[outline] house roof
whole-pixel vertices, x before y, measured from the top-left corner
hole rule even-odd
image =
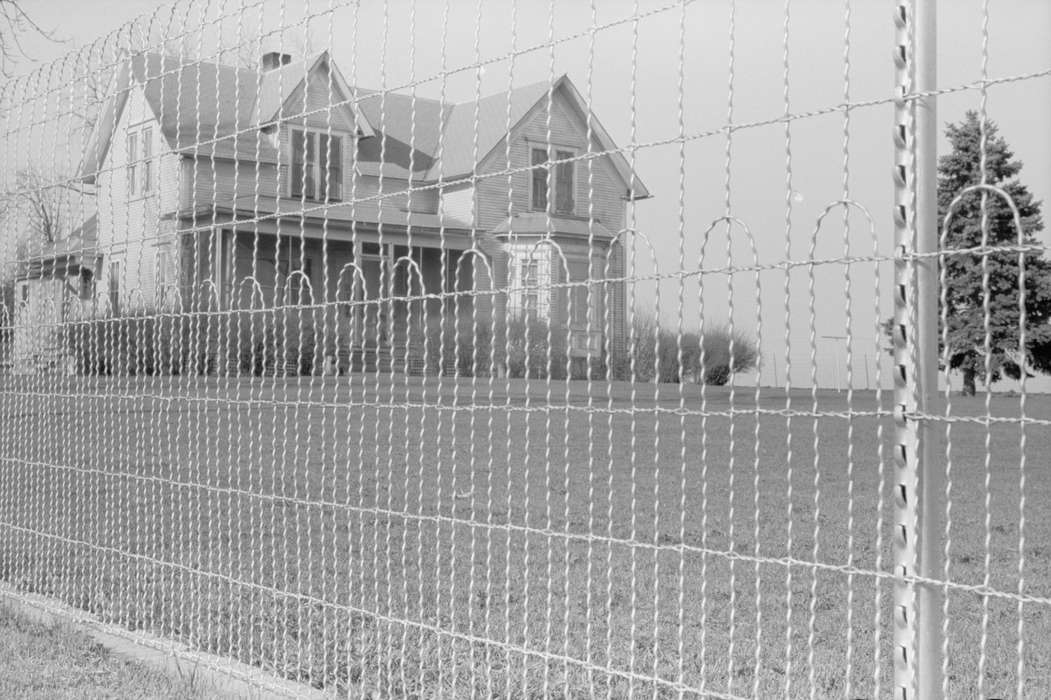
[[[121,114],[135,85],[141,85],[146,102],[157,118],[162,134],[172,150],[188,154],[277,162],[277,150],[269,138],[257,128],[273,121],[301,84],[305,75],[328,59],[325,52],[308,61],[293,62],[277,69],[263,73],[254,70],[207,62],[184,63],[177,57],[152,53],[139,53],[132,56],[118,71],[114,95],[103,105],[85,150],[79,175],[90,183],[101,168]],[[372,133],[366,119],[359,117],[358,122],[364,136]],[[345,107],[355,113],[354,101],[348,98]],[[333,73],[338,86],[341,77]]]
[[[172,150],[186,154],[276,162],[279,156],[272,140],[259,130],[277,119],[303,115],[302,87],[306,78],[320,68],[331,67],[331,84],[341,98],[330,103],[348,109],[359,133],[356,167],[363,174],[433,182],[467,176],[504,141],[510,123],[512,133],[533,111],[546,108],[548,91],[562,90],[579,117],[586,119],[590,109],[565,74],[554,83],[538,82],[458,105],[396,92],[385,92],[348,85],[337,65],[324,53],[264,72],[207,62],[183,62],[180,58],[153,53],[136,53],[118,71],[114,95],[105,103],[88,142],[79,175],[91,183],[103,165],[115,128],[133,87],[141,84],[146,101],[161,125],[161,132]],[[638,199],[650,195],[592,113],[592,131],[601,149],[611,151],[610,160],[626,184],[625,193]]]
[[[98,238],[97,215],[92,215],[68,235],[35,251],[26,251],[20,255],[21,264],[17,275],[19,279],[28,279],[49,276],[62,277],[72,274],[80,274],[81,266],[92,266],[98,253],[97,242]]]
[[[196,217],[205,225],[212,225],[205,219],[214,211],[225,213],[234,212],[245,215],[247,221],[254,221],[261,217],[273,219],[287,219],[334,223],[382,224],[393,228],[406,226],[435,229],[443,228],[461,230],[471,230],[470,222],[448,215],[444,216],[423,212],[410,212],[370,202],[318,204],[305,208],[302,199],[266,196],[256,197],[247,196],[238,198],[230,204],[216,204],[201,203],[194,209],[177,212],[178,216],[184,220]]]
[[[453,105],[450,109],[441,134],[443,155],[442,163],[435,163],[425,179],[435,181],[443,178],[448,179],[470,174],[476,165],[497,146],[508,132],[508,123],[514,128],[534,106],[547,95],[549,83],[539,82],[513,89],[507,92],[484,97],[480,100]],[[477,149],[474,145],[477,131]]]
[[[547,217],[543,212],[529,212],[516,215],[498,225],[492,229],[491,233],[498,235],[545,235],[556,232],[560,235],[569,235],[586,239],[592,236],[597,240],[604,241],[615,239],[615,234],[600,222],[596,220],[590,221],[574,217],[553,216]]]

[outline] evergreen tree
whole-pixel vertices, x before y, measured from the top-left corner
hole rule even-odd
[[[990,376],[986,377],[985,337],[986,333],[982,258],[981,254],[951,254],[941,258],[946,280],[945,298],[948,327],[948,354],[942,346],[942,358],[947,356],[950,369],[962,373],[964,394],[974,395],[976,377],[988,386],[1005,375],[1018,380],[1023,372],[1032,377],[1032,370],[1051,374],[1051,262],[1040,251],[1025,252],[1026,326],[1026,349],[1019,348],[1019,252],[1003,251],[987,255],[990,350],[988,365]],[[946,133],[953,150],[940,158],[938,195],[939,221],[942,225],[952,201],[965,189],[981,182],[980,151],[981,129],[979,115],[971,110],[960,123],[948,125]],[[1002,190],[1011,197],[1020,215],[1024,244],[1039,244],[1035,235],[1042,230],[1041,205],[1018,179],[1022,167],[993,122],[986,122],[986,183]],[[949,250],[982,246],[982,192],[974,191],[964,196],[954,209],[944,245]],[[987,189],[986,206],[989,247],[1018,245],[1018,233],[1008,201]],[[944,329],[939,328],[940,343]]]

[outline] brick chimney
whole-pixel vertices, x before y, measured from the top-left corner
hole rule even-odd
[[[266,72],[290,63],[292,59],[291,55],[277,51],[270,51],[263,54],[261,61],[261,68],[263,72]]]

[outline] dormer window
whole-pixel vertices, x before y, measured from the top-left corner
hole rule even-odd
[[[342,193],[342,138],[338,135],[323,132],[300,129],[293,129],[291,133],[292,151],[290,174],[290,197],[316,201],[340,201]]]

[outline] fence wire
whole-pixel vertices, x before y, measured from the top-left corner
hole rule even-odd
[[[876,11],[852,2],[771,6],[722,2],[523,3],[518,0],[336,2],[189,0],[163,6],[62,58],[2,84],[0,258],[0,573],[6,597],[48,605],[222,670],[276,690],[353,697],[912,697],[934,677],[945,697],[1051,697],[1050,519],[1036,505],[1049,495],[1051,402],[1029,388],[1050,365],[1051,272],[1035,206],[992,121],[1001,89],[1005,111],[1017,108],[1015,86],[1045,95],[1051,69],[1029,64],[990,74],[990,24],[1009,19],[977,1],[978,33],[957,38],[980,59],[980,72],[938,89],[916,89],[916,7],[906,0]],[[917,195],[917,102],[955,99],[941,117],[974,124],[973,162],[962,178],[941,178],[938,246],[925,250]],[[924,366],[917,271],[937,263],[939,367]],[[917,512],[921,454],[938,480],[937,511]],[[915,374],[943,374],[939,396],[923,397]],[[985,386],[984,399],[959,396],[960,378]],[[883,21],[894,46],[857,30]],[[933,634],[939,659],[916,647]]]

